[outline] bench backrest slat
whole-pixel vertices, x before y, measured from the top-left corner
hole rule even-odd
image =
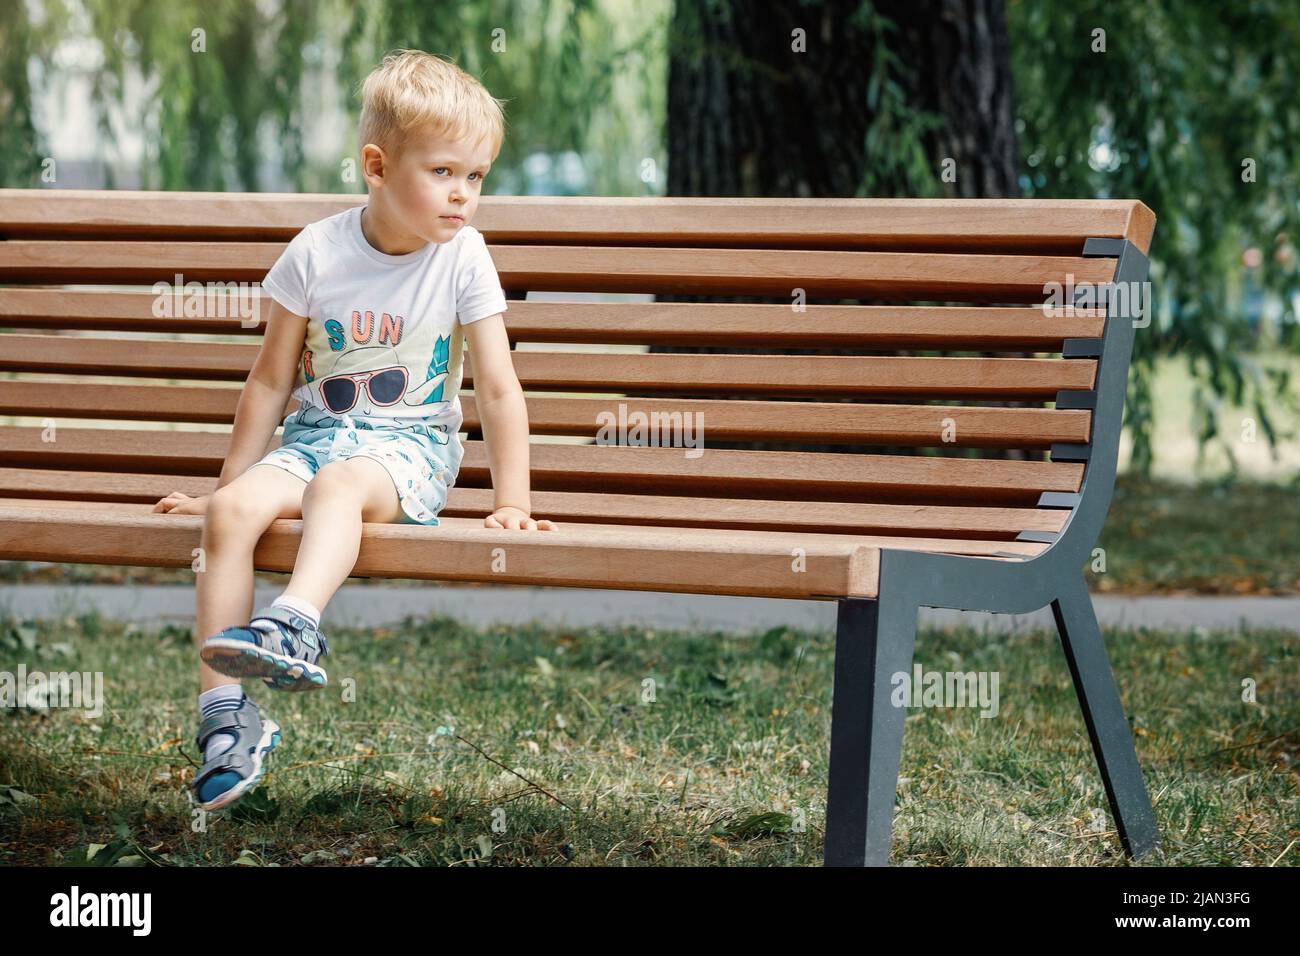
[[[689,391],[697,394],[736,393],[778,396],[970,398],[1053,398],[1059,389],[1091,389],[1097,367],[1092,359],[810,355],[802,356],[517,352],[513,358],[518,379],[528,389],[601,391],[612,382],[639,392]],[[260,346],[255,344],[178,342],[14,334],[7,336],[0,370],[96,374],[109,364],[116,374],[174,378],[246,380]],[[464,386],[473,386],[472,359],[467,359]]]
[[[1129,239],[1145,254],[1154,226],[1154,215],[1142,203],[1126,200],[957,200],[486,196],[474,224],[497,242],[630,243],[734,246],[738,245],[907,250],[1077,250],[1090,237]],[[304,225],[365,201],[361,195],[307,194],[300,195],[62,190],[0,190],[0,236],[7,238],[81,237],[220,239],[290,238]]]
[[[725,441],[759,440],[830,443],[872,443],[925,446],[932,442],[944,419],[960,417],[964,442],[1015,448],[1048,448],[1055,442],[1083,443],[1088,441],[1091,412],[1085,409],[1014,408],[952,405],[866,404],[792,401],[779,404],[755,400],[625,398],[618,401],[628,419],[641,414],[650,422],[699,413],[705,416],[709,438]],[[233,424],[240,389],[169,385],[100,384],[93,389],[75,388],[52,390],[47,382],[0,380],[0,408],[10,415],[31,416],[49,415],[83,418]],[[531,432],[541,435],[576,435],[590,430],[598,415],[610,410],[610,399],[599,397],[551,397],[536,394],[526,397]],[[481,427],[473,394],[461,397],[465,427],[473,431]],[[298,406],[292,399],[286,406],[285,414]]]
[[[972,504],[993,501],[1032,505],[1041,491],[1078,491],[1083,467],[1073,463],[939,457],[874,455],[865,469],[862,455],[826,452],[802,457],[797,471],[781,472],[788,456],[785,452],[713,449],[696,459],[687,458],[679,448],[582,445],[536,443],[529,451],[534,487],[545,490],[603,490],[650,494],[718,494],[737,497],[775,497],[815,501],[908,500],[931,504],[962,499]],[[20,466],[204,475],[218,473],[228,445],[228,435],[197,431],[143,432],[117,428],[79,428],[66,425],[58,429],[56,441],[43,441],[41,427],[0,428],[0,463]],[[488,459],[481,441],[468,444],[460,475],[478,482],[488,477]]]
[[[1059,350],[1065,338],[1097,338],[1103,333],[1104,312],[1080,307],[1069,315],[1047,316],[1036,306],[995,307],[935,306],[808,305],[793,324],[789,304],[735,303],[552,302],[535,300],[512,302],[505,318],[512,340],[566,343],[765,346],[773,348],[931,348],[986,350]],[[265,303],[258,294],[249,307],[257,323],[244,325],[233,307],[226,316],[154,316],[155,294],[143,292],[102,292],[13,287],[0,296],[0,322],[8,327],[262,335],[265,330]]]
[[[791,296],[800,288],[806,297],[913,297],[983,301],[1042,301],[1045,286],[1107,282],[1113,272],[1103,260],[1069,256],[937,254],[920,256],[895,252],[863,252],[514,245],[500,245],[491,251],[505,290],[578,292]],[[83,283],[115,282],[149,285],[182,276],[185,282],[258,282],[283,252],[284,243],[12,240],[0,244],[0,282]]]

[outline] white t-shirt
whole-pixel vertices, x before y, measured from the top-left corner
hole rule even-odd
[[[366,239],[360,225],[362,205],[309,224],[296,235],[261,283],[264,289],[288,310],[310,319],[292,398],[335,415],[389,423],[394,419],[445,427],[452,436],[460,430],[462,415],[459,394],[462,378],[463,339],[460,326],[507,311],[507,302],[483,236],[476,228],[464,224],[448,242],[430,244],[406,255],[389,255],[374,249]]]

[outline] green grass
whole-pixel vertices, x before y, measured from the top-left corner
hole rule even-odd
[[[1286,485],[1245,481],[1189,485],[1166,481],[1141,482],[1120,478],[1098,546],[1105,550],[1105,573],[1091,572],[1090,585],[1094,590],[1131,593],[1300,594],[1300,484]]]
[[[90,616],[42,622],[0,622],[0,669],[103,671],[106,707],[97,720],[68,709],[0,712],[0,865],[83,863],[94,844],[93,864],[359,864],[371,857],[380,865],[819,865],[821,858],[833,656],[832,635],[778,630],[750,636],[636,630],[468,629],[446,619],[410,621],[395,629],[331,632],[330,686],[322,692],[291,696],[257,685],[252,694],[285,730],[266,781],[237,807],[210,816],[196,833],[186,793],[195,767],[195,652],[183,628],[147,631]],[[921,633],[916,658],[928,670],[996,670],[1000,676],[1000,713],[983,719],[976,709],[913,709],[907,721],[893,863],[909,865],[1124,865],[1105,799],[1059,644],[1052,634],[985,635],[968,631]],[[1136,630],[1107,635],[1165,843],[1150,865],[1295,865],[1300,862],[1296,764],[1300,742],[1300,685],[1294,636],[1279,632],[1187,634]],[[1242,678],[1257,681],[1258,704],[1241,701]]]

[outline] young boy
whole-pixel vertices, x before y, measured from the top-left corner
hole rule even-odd
[[[261,284],[273,299],[263,344],[239,399],[227,458],[214,494],[196,498],[176,492],[157,502],[154,512],[203,514],[204,569],[197,580],[197,630],[201,658],[198,745],[204,761],[193,783],[197,806],[210,811],[227,806],[257,786],[265,757],[279,742],[281,729],[246,696],[237,678],[258,677],[277,690],[310,690],[328,682],[320,660],[329,650],[319,626],[322,610],[356,564],[362,521],[436,525],[462,460],[460,388],[464,334],[474,355],[476,407],[488,445],[496,508],[484,526],[512,530],[557,530],[555,523],[530,517],[527,407],[513,367],[503,316],[507,303],[481,233],[471,226],[484,176],[499,153],[505,129],[500,105],[479,82],[452,63],[417,50],[389,54],[364,82],[360,126],[361,166],[368,188],[368,203],[308,225],[294,238]],[[285,593],[253,613],[253,549],[276,518],[302,518],[302,541]],[[282,446],[262,455],[291,396],[301,406],[285,418]]]

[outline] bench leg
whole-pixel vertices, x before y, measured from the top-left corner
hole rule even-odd
[[[899,672],[910,675],[913,661],[918,607],[901,600],[874,600],[843,598],[838,603],[824,860],[826,866],[887,866],[901,755],[906,708],[891,705],[892,675]]]
[[[1159,834],[1155,817],[1137,758],[1132,734],[1126,718],[1086,584],[1082,577],[1054,600],[1051,605],[1120,840],[1126,852],[1135,859],[1141,858],[1159,844]]]

